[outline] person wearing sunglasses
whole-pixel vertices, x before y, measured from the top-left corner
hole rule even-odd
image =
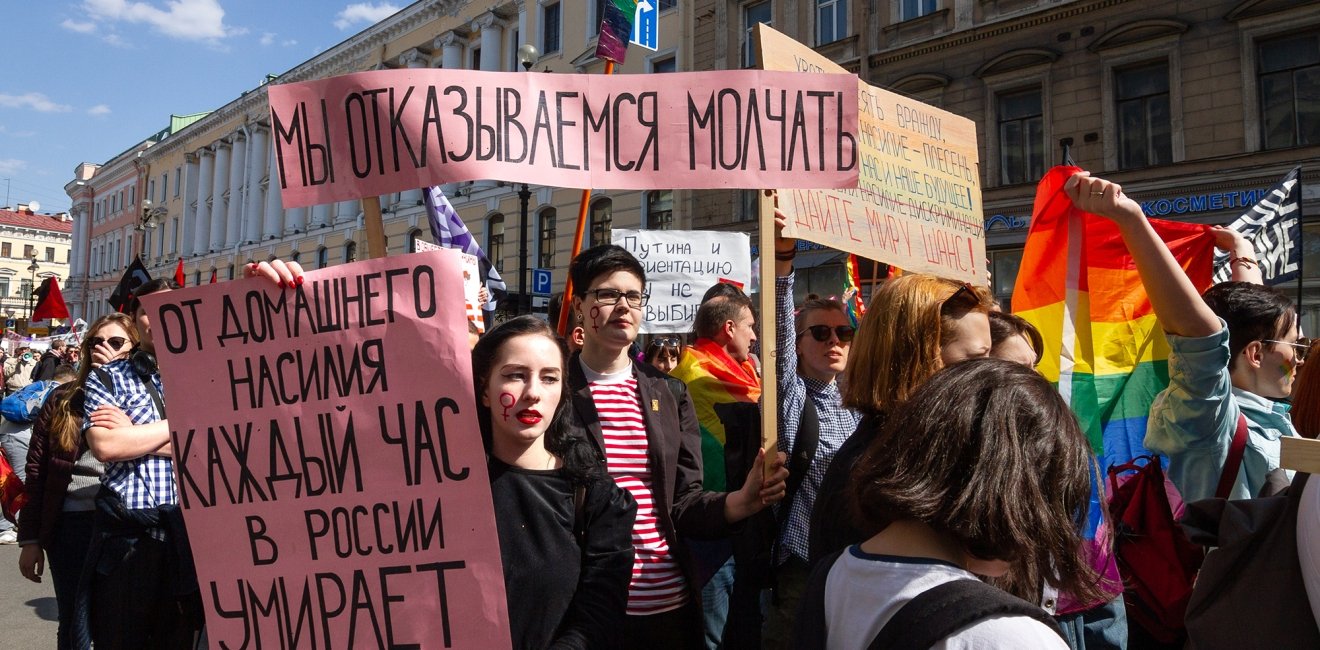
[[[91,538],[95,498],[105,466],[91,454],[82,433],[85,394],[84,389],[87,377],[104,365],[125,357],[138,340],[132,319],[127,314],[111,313],[95,321],[77,349],[88,362],[79,368],[76,378],[54,389],[44,403],[33,424],[31,447],[28,452],[26,489],[29,499],[18,515],[18,541],[22,548],[19,560],[20,574],[34,582],[42,582],[47,561],[56,597],[58,614],[57,645],[61,650],[74,647],[71,635],[75,597]]]
[[[1228,498],[1241,499],[1258,496],[1272,471],[1280,467],[1281,437],[1298,435],[1283,401],[1292,395],[1295,376],[1306,360],[1309,341],[1302,337],[1297,310],[1286,295],[1262,284],[1250,243],[1228,230],[1210,230],[1217,248],[1230,251],[1234,280],[1214,285],[1201,295],[1147,220],[1139,204],[1125,194],[1119,185],[1079,171],[1066,182],[1062,190],[1078,209],[1113,221],[1133,258],[1156,317],[1166,333],[1170,350],[1168,388],[1157,396],[1151,408],[1144,446],[1169,457],[1169,475],[1186,502],[1214,497],[1241,420],[1245,422],[1248,439]]]
[[[681,341],[678,337],[657,337],[652,339],[645,352],[644,361],[665,373],[670,373],[677,367],[683,348]]]

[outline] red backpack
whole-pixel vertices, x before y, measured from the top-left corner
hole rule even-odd
[[[1178,643],[1185,635],[1185,614],[1204,555],[1202,547],[1190,541],[1178,522],[1184,508],[1177,490],[1166,478],[1158,457],[1147,455],[1109,469],[1110,495],[1109,508],[1114,534],[1114,553],[1124,585],[1124,599],[1129,619],[1147,632],[1157,641],[1167,644]],[[1217,491],[1218,498],[1226,498],[1235,481],[1245,448],[1247,430],[1245,417],[1239,414],[1239,420]],[[1130,471],[1135,473],[1120,480],[1119,475]]]

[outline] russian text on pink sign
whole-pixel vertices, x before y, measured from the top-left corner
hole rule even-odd
[[[502,573],[484,453],[477,427],[468,353],[459,253],[445,250],[366,261],[308,273],[302,285],[284,290],[257,278],[144,296],[167,393],[187,408],[171,408],[169,420],[177,481],[204,602],[209,638],[232,647],[508,647],[510,643]]]
[[[315,81],[268,87],[277,164],[272,174],[281,187],[284,206],[293,208],[475,179],[493,179],[567,187],[631,189],[794,188],[850,188],[858,183],[856,76],[749,70],[666,74],[660,84],[656,75],[543,75],[427,69],[405,69],[356,73]]]

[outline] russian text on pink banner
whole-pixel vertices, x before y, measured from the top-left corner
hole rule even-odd
[[[858,180],[856,76],[749,70],[641,75],[530,74],[433,69],[403,69],[355,73],[315,81],[268,86],[278,168],[272,170],[286,207],[301,207],[473,179],[493,179],[567,187],[628,189],[795,188],[855,188]]]
[[[229,647],[380,648],[508,647],[510,642],[502,574],[484,453],[475,417],[459,253],[445,250],[367,261],[309,273],[303,286],[283,290],[263,279],[227,282],[145,297],[166,390],[177,483],[197,569],[211,642]]]

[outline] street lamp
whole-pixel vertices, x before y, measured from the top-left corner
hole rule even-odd
[[[519,284],[520,292],[518,314],[531,313],[531,296],[528,290],[528,234],[529,204],[531,193],[527,183],[523,182],[518,193],[521,217],[520,222],[520,236],[519,253],[520,257],[519,274]],[[525,43],[518,48],[517,54],[518,59],[525,71],[529,71],[540,55],[539,51],[533,44]]]
[[[32,312],[34,308],[34,304],[36,288],[35,283],[35,276],[40,267],[34,255],[28,269],[31,275],[28,299],[27,319],[30,324]]]

